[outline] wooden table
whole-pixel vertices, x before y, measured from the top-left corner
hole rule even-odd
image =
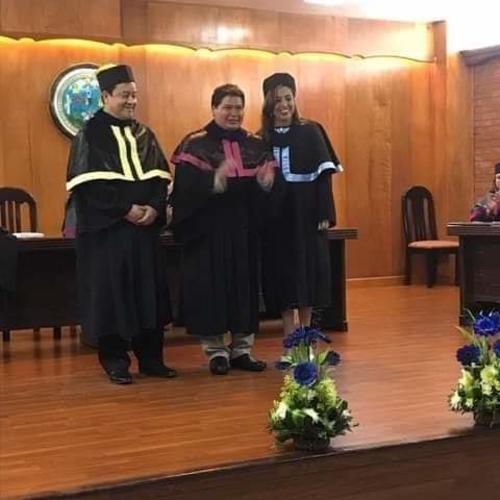
[[[459,236],[460,245],[459,254],[461,275],[460,280],[460,303],[459,320],[461,325],[466,324],[469,318],[467,311],[477,312],[494,308],[500,309],[500,223],[459,222],[447,224],[448,235]]]
[[[79,318],[77,306],[76,267],[74,245],[74,240],[59,238],[42,238],[44,239],[19,240],[19,250],[16,294],[6,300],[0,300],[0,331],[49,327],[58,329],[63,326],[79,325]],[[345,239],[357,239],[357,230],[352,228],[329,229],[333,306],[322,313],[323,328],[347,332],[346,304]],[[171,234],[167,233],[161,237],[161,244],[167,254],[167,261],[171,275],[179,271],[180,259],[180,246],[175,243]],[[171,291],[174,314],[178,308],[179,297],[175,285]]]

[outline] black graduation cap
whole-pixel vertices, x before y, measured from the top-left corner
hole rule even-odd
[[[112,90],[117,84],[122,83],[134,82],[135,80],[131,67],[127,65],[105,65],[96,70],[96,75],[101,91],[107,90],[108,91]]]
[[[500,163],[497,163],[495,166],[495,175],[496,175],[500,174]]]
[[[285,86],[291,89],[294,96],[296,93],[296,84],[294,78],[290,74],[286,73],[275,73],[264,80],[262,85],[263,89],[264,96],[270,91],[274,90],[277,86]]]

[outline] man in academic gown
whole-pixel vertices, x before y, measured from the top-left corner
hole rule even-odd
[[[245,101],[243,92],[235,85],[227,84],[216,88],[211,98],[213,120],[202,129],[188,135],[177,148],[173,160],[176,165],[173,198],[173,229],[175,238],[183,245],[182,279],[181,283],[183,312],[188,332],[200,338],[203,349],[208,358],[211,374],[222,375],[228,373],[230,367],[253,371],[263,371],[267,365],[262,361],[256,360],[250,355],[258,325],[258,224],[264,215],[266,201],[272,196],[276,165],[272,154],[260,138],[241,128]],[[224,334],[231,331],[231,344],[225,347]]]
[[[167,186],[171,179],[168,164],[152,131],[134,119],[137,100],[137,89],[131,68],[125,65],[110,65],[97,70],[97,77],[102,93],[103,107],[85,125],[73,141],[68,164],[67,189],[72,193],[66,210],[76,212],[76,241],[79,290],[83,332],[89,340],[97,343],[100,362],[112,383],[127,384],[133,382],[129,371],[130,359],[127,352],[131,347],[139,361],[139,372],[145,375],[169,378],[176,376],[176,371],[163,364],[163,325],[170,320],[169,298],[159,245],[159,234],[164,221]]]

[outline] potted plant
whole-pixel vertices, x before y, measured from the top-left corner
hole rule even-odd
[[[329,448],[331,438],[351,430],[352,418],[347,402],[339,397],[336,385],[332,377],[333,367],[340,362],[340,356],[335,351],[320,350],[318,346],[319,342],[330,342],[329,338],[318,329],[307,327],[300,327],[284,339],[283,344],[288,351],[277,364],[277,368],[286,371],[280,394],[269,413],[269,431],[275,435],[276,441],[281,444],[291,439],[296,449],[311,451],[323,451]]]
[[[466,328],[458,328],[469,343],[458,349],[456,355],[457,359],[462,365],[461,376],[454,391],[448,399],[451,410],[463,413],[472,412],[476,425],[485,425],[492,427],[500,425],[500,312],[491,312],[487,314],[481,313],[475,317],[471,315],[472,325]]]

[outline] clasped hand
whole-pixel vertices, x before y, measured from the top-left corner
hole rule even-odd
[[[131,208],[125,217],[127,221],[133,224],[138,225],[148,226],[154,222],[157,216],[157,211],[152,207],[148,205],[141,205],[133,204]]]

